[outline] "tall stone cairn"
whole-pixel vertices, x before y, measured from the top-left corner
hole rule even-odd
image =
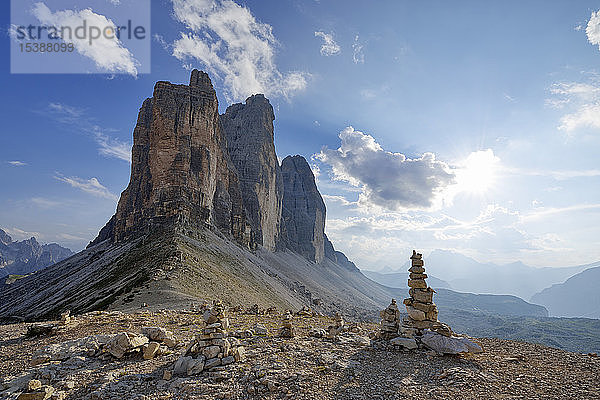
[[[424,263],[421,254],[413,250],[411,258],[411,265],[408,283],[410,297],[403,300],[408,316],[403,318],[400,330],[401,335],[405,337],[420,337],[425,329],[428,329],[448,337],[452,336],[452,331],[449,326],[438,321],[438,311],[433,299],[434,290],[428,286],[425,280],[427,276],[425,273]]]

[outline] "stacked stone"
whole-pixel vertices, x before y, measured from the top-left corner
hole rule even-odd
[[[176,363],[174,367],[174,372],[179,375],[196,375],[204,370],[215,371],[221,366],[225,366],[244,359],[244,348],[238,345],[238,340],[234,338],[228,338],[227,331],[229,327],[229,320],[225,317],[223,304],[216,300],[211,307],[207,307],[203,314],[203,318],[206,325],[202,330],[201,334],[197,335],[188,348],[185,354]]]
[[[280,337],[287,338],[293,338],[295,335],[295,330],[292,324],[292,322],[293,316],[289,310],[284,314],[282,326],[280,329]]]
[[[398,336],[399,329],[400,323],[400,313],[396,303],[396,299],[392,299],[391,303],[386,309],[381,311],[380,314],[382,320],[380,330],[380,337],[386,340],[392,339]]]
[[[335,313],[334,325],[330,325],[327,330],[327,337],[334,340],[338,338],[337,337],[344,329],[345,323],[343,318],[339,312]]]
[[[406,307],[408,316],[403,319],[400,333],[406,337],[410,337],[421,336],[426,328],[446,336],[452,336],[452,331],[448,326],[438,321],[438,311],[436,306],[433,302],[433,295],[435,291],[427,285],[424,264],[421,254],[413,250],[411,258],[411,265],[409,278],[408,282],[410,298],[404,299],[403,303]]]

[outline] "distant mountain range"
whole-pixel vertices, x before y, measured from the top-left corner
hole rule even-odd
[[[50,244],[39,244],[35,237],[21,241],[14,241],[4,230],[0,229],[0,278],[10,275],[26,275],[30,273],[44,268],[67,258],[74,254],[71,250],[54,243]]]
[[[382,273],[373,271],[361,270],[362,273],[370,279],[385,286],[396,288],[408,288],[407,283],[409,275],[409,272],[404,272]],[[452,289],[449,283],[428,274],[427,283],[434,288],[447,288]]]
[[[600,267],[594,267],[588,269],[569,278],[563,283],[553,285],[532,296],[532,302],[543,305],[549,310],[550,315],[555,316],[596,318],[600,320],[600,293],[598,286],[600,283]]]
[[[533,295],[554,284],[561,283],[572,276],[594,266],[600,266],[600,262],[592,264],[568,267],[554,267],[537,268],[525,265],[521,262],[502,265],[491,263],[481,263],[469,257],[454,252],[442,250],[434,250],[425,260],[425,266],[428,275],[436,277],[449,285],[452,289],[460,292],[515,295],[529,301]],[[407,262],[398,272],[405,272],[409,267]],[[430,286],[435,287],[433,281]]]

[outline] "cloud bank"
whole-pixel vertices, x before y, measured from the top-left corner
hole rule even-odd
[[[124,73],[137,76],[139,63],[128,49],[124,47],[121,41],[114,34],[112,38],[108,38],[103,35],[91,43],[89,42],[89,38],[79,39],[74,35],[70,38],[62,38],[66,42],[72,42],[76,50],[82,55],[92,60],[99,69],[111,73]],[[78,11],[68,10],[53,12],[42,2],[38,2],[34,6],[32,13],[42,24],[50,26],[75,28],[82,25],[84,21],[88,27],[96,27],[101,30],[110,25],[116,33],[116,27],[112,20],[108,19],[103,15],[95,13],[89,8]]]
[[[173,0],[174,17],[186,26],[187,32],[180,32],[180,38],[173,43],[173,56],[184,62],[200,62],[212,75],[222,79],[225,89],[225,95],[228,101],[238,101],[257,93],[263,93],[269,96],[282,96],[287,98],[306,87],[308,74],[304,72],[295,71],[284,73],[280,72],[275,62],[275,53],[278,43],[269,24],[258,21],[246,7],[237,4],[231,0]]]
[[[361,187],[360,202],[378,206],[391,211],[414,208],[419,209],[427,209],[433,207],[439,195],[445,188],[454,183],[455,176],[446,163],[436,160],[434,153],[424,153],[421,157],[411,159],[400,153],[395,153],[384,150],[371,136],[355,130],[351,126],[344,129],[339,135],[341,142],[340,147],[335,150],[324,148],[316,155],[317,159],[331,166],[334,179],[347,182],[354,186]]]

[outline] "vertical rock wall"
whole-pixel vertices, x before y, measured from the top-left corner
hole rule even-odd
[[[256,233],[256,241],[270,251],[275,251],[279,238],[281,211],[281,203],[283,195],[283,189],[280,169],[275,150],[274,142],[273,121],[275,117],[271,104],[261,93],[248,98],[245,104],[239,103],[229,106],[224,114],[220,116],[227,142],[227,148],[231,159],[238,172],[241,190],[249,222]]]

